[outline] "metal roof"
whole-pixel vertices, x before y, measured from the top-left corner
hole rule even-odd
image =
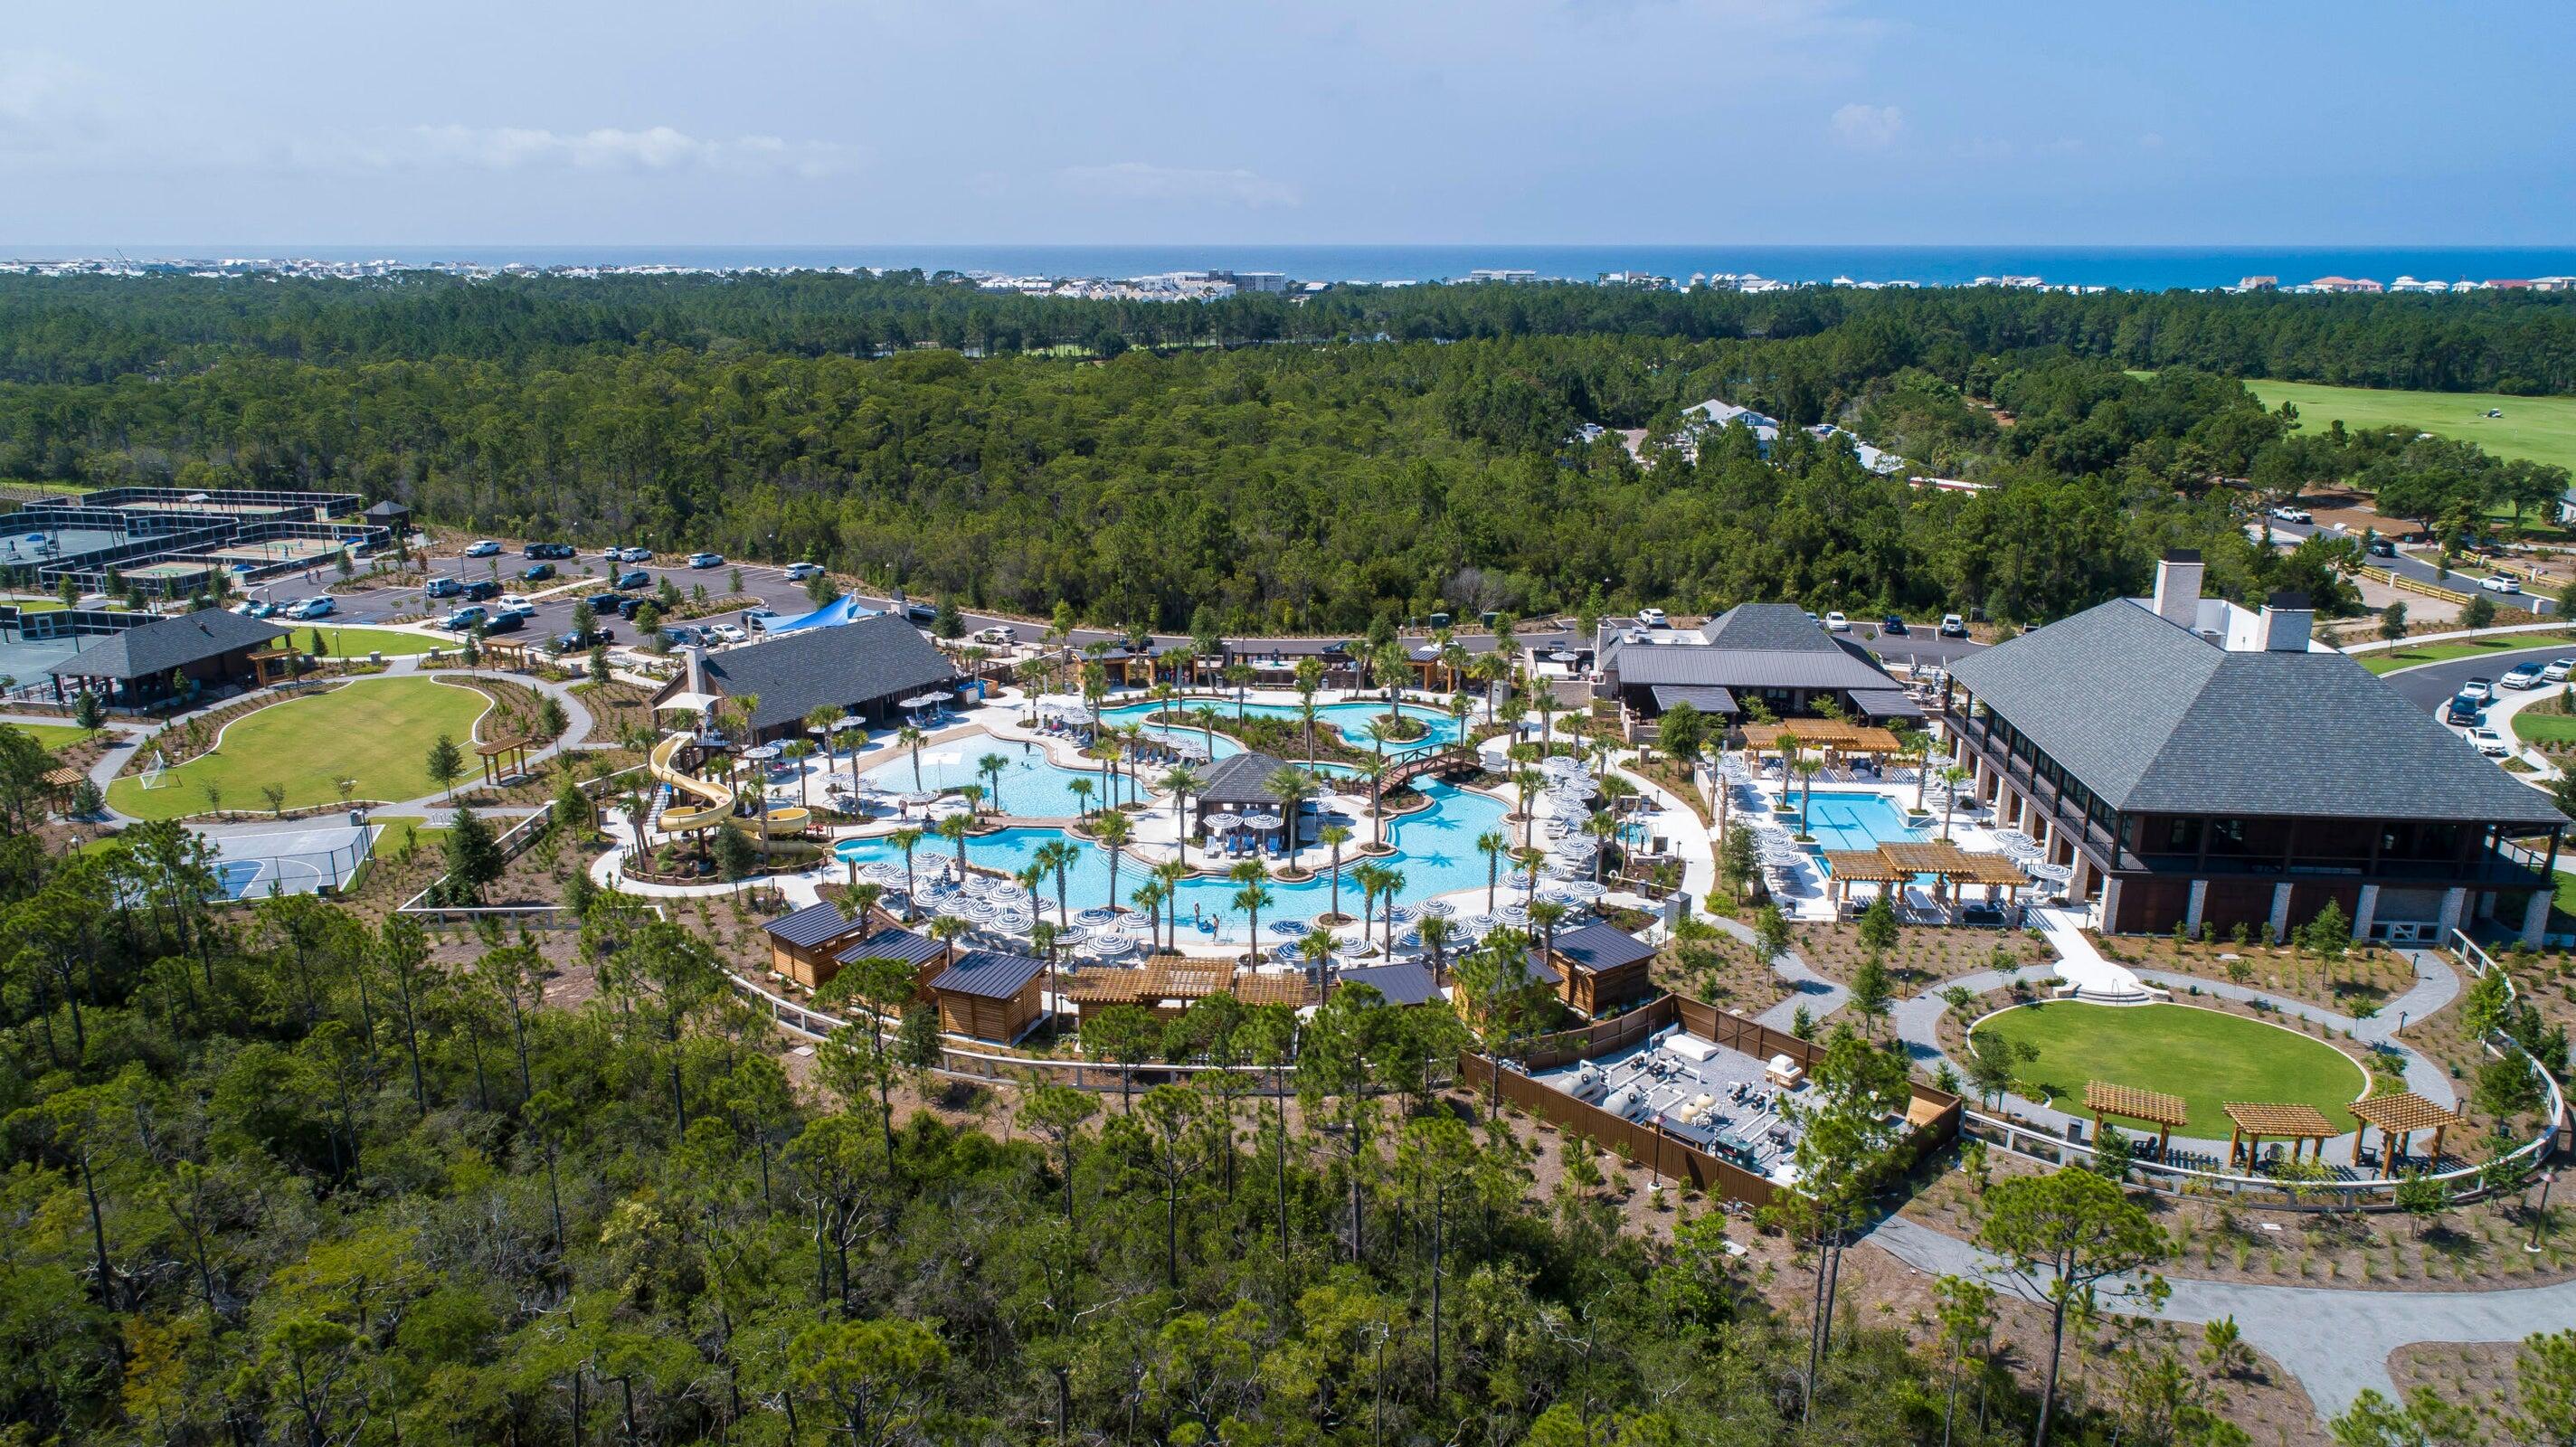
[[[1278,804],[1281,798],[1267,786],[1270,777],[1286,766],[1282,760],[1266,754],[1243,752],[1218,760],[1204,773],[1202,786],[1196,791],[1197,800],[1219,804],[1256,803]]]
[[[910,931],[887,928],[836,953],[835,960],[844,965],[871,958],[890,958],[916,966],[940,955],[946,947],[938,941]]]
[[[2516,781],[2347,655],[2329,652],[2230,651],[2128,600],[2115,600],[1950,663],[1951,676],[2115,809],[2125,812],[2339,818],[2380,818],[2555,825],[2565,819],[2544,795]]]
[[[1852,692],[1852,705],[1871,718],[1882,719],[1905,718],[1919,719],[1925,717],[1925,709],[1901,690],[1891,689],[1859,689]]]
[[[1341,986],[1366,985],[1375,988],[1389,1005],[1408,1006],[1429,1003],[1441,998],[1429,970],[1418,962],[1406,961],[1377,966],[1343,970],[1338,978]]]
[[[1597,973],[1653,958],[1655,948],[1616,928],[1603,924],[1591,924],[1556,934],[1552,942],[1552,951],[1583,969]]]
[[[1600,659],[1601,671],[1616,675],[1621,686],[1716,686],[1738,691],[1772,688],[1798,689],[1887,690],[1895,683],[1861,647],[1828,633],[1797,607],[1783,604],[1741,604],[1701,626],[1698,643],[1614,642]]]
[[[989,951],[974,951],[961,955],[947,970],[931,982],[930,988],[937,992],[968,995],[993,999],[1012,999],[1047,967],[1043,959]]]
[[[909,621],[895,614],[858,619],[843,626],[809,630],[706,656],[703,676],[727,695],[758,694],[761,705],[750,723],[754,733],[796,724],[816,708],[831,705],[856,707],[885,702],[932,687],[955,683],[955,667]]]
[[[1737,709],[1734,697],[1728,689],[1715,685],[1656,685],[1651,690],[1651,696],[1658,711],[1669,711],[1676,703],[1688,702],[1698,711],[1713,713],[1732,713]]]
[[[254,648],[286,635],[290,630],[228,611],[205,609],[143,624],[108,637],[47,670],[51,676],[101,678],[125,681],[166,676],[173,670],[239,650]]]
[[[827,901],[808,906],[766,923],[765,930],[775,939],[792,946],[809,948],[859,927],[859,923],[847,917],[837,905]]]

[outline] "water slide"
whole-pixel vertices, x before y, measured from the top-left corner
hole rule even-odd
[[[681,771],[673,762],[681,748],[691,742],[693,734],[675,731],[654,747],[648,759],[651,773],[674,790],[673,802],[663,810],[659,823],[664,831],[679,833],[718,825],[732,816],[735,802],[732,789]],[[705,801],[701,807],[684,807],[680,801],[683,795]]]

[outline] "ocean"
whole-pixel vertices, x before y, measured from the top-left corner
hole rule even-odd
[[[1630,271],[1685,280],[1695,273],[1748,273],[1790,282],[1861,281],[1960,286],[1981,277],[2034,277],[2045,283],[2143,290],[2224,287],[2249,276],[2274,275],[2285,286],[2334,275],[2391,282],[2403,275],[2448,281],[2576,275],[2576,248],[2371,247],[1750,246],[1717,243],[1559,246],[1182,244],[1124,245],[511,246],[507,245],[248,246],[209,244],[67,247],[13,253],[20,260],[122,255],[130,259],[290,258],[340,262],[391,260],[413,265],[668,265],[695,268],[910,268],[1071,277],[1119,278],[1182,270],[1276,271],[1296,280],[1385,282],[1463,278],[1475,268],[1526,269],[1543,276],[1589,281],[1606,272]]]

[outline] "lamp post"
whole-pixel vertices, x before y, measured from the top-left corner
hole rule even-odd
[[[2527,1253],[2536,1254],[2540,1252],[2542,1235],[2545,1226],[2549,1188],[2554,1180],[2554,1171],[2544,1170],[2539,1173],[2540,1192],[2538,1202],[2533,1211],[2533,1233],[2531,1241],[2524,1248]]]

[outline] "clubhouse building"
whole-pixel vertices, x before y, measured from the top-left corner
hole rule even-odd
[[[959,682],[954,664],[903,616],[883,613],[833,627],[814,628],[707,655],[655,695],[656,705],[687,693],[723,698],[758,697],[748,730],[754,743],[801,734],[807,717],[819,707],[838,706],[875,727],[902,719],[905,698],[954,692]]]
[[[2106,932],[2250,931],[2275,941],[2337,902],[2359,939],[2434,944],[2473,920],[2489,920],[2537,945],[2546,924],[2559,839],[2568,821],[2543,794],[2518,782],[2346,655],[2311,642],[2307,599],[2280,593],[2258,611],[2201,595],[2198,556],[2179,552],[2160,564],[2154,597],[2111,601],[1952,663],[1937,720],[1999,828],[2022,830],[2072,872],[2068,898],[2089,901]]]
[[[1742,720],[1755,700],[1777,719],[1815,716],[1829,699],[1854,721],[1887,725],[1913,723],[1924,712],[1862,646],[1829,632],[1802,609],[1790,604],[1744,603],[1710,620],[1697,630],[1646,629],[1633,625],[1605,626],[1597,643],[1597,696],[1617,699],[1631,713],[1652,719],[1680,701],[1733,722]]]

